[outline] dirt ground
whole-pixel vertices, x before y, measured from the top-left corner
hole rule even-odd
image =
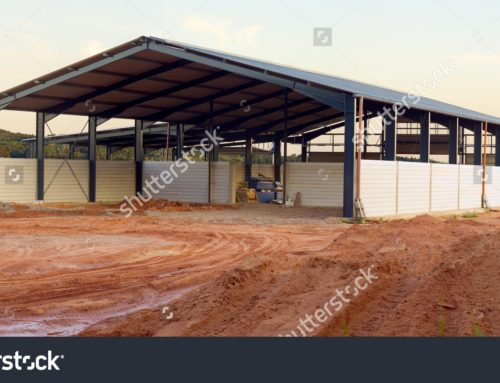
[[[281,335],[334,336],[445,336],[500,335],[500,213],[482,214],[476,218],[422,216],[411,219],[356,225],[342,223],[337,209],[282,208],[278,206],[181,204],[161,201],[152,203],[127,220],[119,211],[119,205],[54,205],[32,206],[0,204],[0,336],[277,336]],[[373,277],[363,290],[354,288],[360,277],[371,273]],[[331,303],[334,296],[340,302],[343,291],[341,309]]]

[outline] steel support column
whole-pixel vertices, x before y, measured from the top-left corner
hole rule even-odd
[[[36,143],[30,143],[29,146],[28,156],[30,159],[34,159],[35,158],[36,148]]]
[[[461,164],[465,164],[466,145],[465,128],[465,122],[462,122],[460,126],[460,136],[461,156]]]
[[[184,125],[182,124],[177,124],[176,127],[176,159],[181,159],[183,158],[184,138]]]
[[[274,178],[276,182],[281,182],[281,143],[280,136],[277,132],[274,137]]]
[[[500,166],[500,126],[496,126],[495,129],[495,135],[496,139],[495,148],[495,166]]]
[[[136,194],[141,193],[142,196],[143,186],[143,166],[144,156],[143,137],[144,121],[140,120],[135,120],[134,145],[134,158],[136,166]]]
[[[430,135],[431,113],[429,112],[420,112],[420,154],[420,162],[424,163],[428,163],[430,160]]]
[[[212,204],[213,198],[213,184],[214,174],[213,163],[215,155],[215,144],[211,150],[208,154],[208,202]],[[214,130],[213,121],[213,114],[214,112],[213,107],[213,103],[211,100],[209,103],[209,125],[210,123],[209,129],[210,135],[214,136],[213,135]]]
[[[472,125],[473,126],[474,138],[474,165],[478,166],[482,165],[482,140],[483,124],[480,122],[475,121]]]
[[[112,148],[111,145],[106,145],[106,161],[110,161],[111,159],[112,152]]]
[[[454,164],[455,166],[458,162],[458,157],[459,137],[460,131],[459,118],[454,118],[450,117],[448,126],[449,128],[449,164]]]
[[[365,160],[367,159],[368,155],[368,141],[369,137],[368,132],[368,118],[365,118],[364,123],[364,133],[363,131],[364,139],[363,158]],[[397,150],[394,151],[397,152]]]
[[[355,147],[354,143],[356,119],[357,99],[351,95],[345,95],[345,109],[344,113],[345,117],[345,127],[344,150],[344,171],[343,194],[343,216],[347,218],[352,218],[354,215],[354,195],[355,163]]]
[[[213,161],[215,162],[219,162],[220,160],[220,145],[218,144],[214,144],[213,153]],[[215,130],[211,131],[215,133]]]
[[[211,101],[210,104],[210,131],[212,136],[214,136],[215,131],[216,133],[216,128],[214,122],[214,108],[213,101]],[[213,150],[212,160],[216,162],[220,161],[220,146],[218,142],[214,143]]]
[[[287,170],[288,158],[287,160],[288,148],[288,89],[287,89],[284,96],[284,116],[283,125],[284,129],[283,136],[284,142],[284,146],[283,177],[283,207],[288,199],[288,189]]]
[[[107,121],[107,119],[96,116],[90,116],[88,124],[88,150],[89,172],[89,194],[88,198],[90,203],[96,202],[96,176],[97,144],[96,139],[97,131],[97,127]]]
[[[245,179],[246,179],[252,176],[252,170],[253,150],[253,139],[249,137],[246,139],[245,156]]]
[[[89,117],[88,132],[88,150],[89,172],[89,202],[93,203],[96,202],[96,155],[97,151],[96,142],[96,134],[98,123],[98,117],[94,116]]]
[[[385,155],[384,159],[387,161],[396,161],[397,149],[397,129],[398,119],[397,106],[393,106],[389,115],[385,120],[385,137],[386,141],[385,146]]]
[[[44,147],[45,125],[45,114],[40,112],[36,114],[36,145],[37,167],[37,200],[42,201],[44,200]]]
[[[305,140],[304,134],[302,134],[301,139],[301,161],[302,163],[306,163],[307,161],[307,147],[308,143]]]

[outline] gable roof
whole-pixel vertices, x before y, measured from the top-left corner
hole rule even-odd
[[[406,98],[412,108],[474,121],[486,122],[500,126],[500,118],[488,115],[427,98],[409,99],[405,93],[342,78],[298,69],[151,37],[141,37],[110,50],[0,93],[0,109],[79,115],[94,115],[111,118],[141,119],[205,125],[209,123],[209,103],[213,102],[215,124],[226,126],[235,132],[246,130],[259,134],[279,130],[283,115],[284,89],[289,89],[288,100],[292,126],[310,129],[338,119],[339,114],[343,109],[344,95],[362,96],[367,99],[383,103],[399,103]]]

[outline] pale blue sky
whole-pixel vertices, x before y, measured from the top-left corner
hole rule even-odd
[[[433,72],[443,63],[451,60],[455,73],[434,89],[426,90],[427,96],[487,113],[500,116],[500,105],[498,93],[500,86],[500,2],[491,0],[475,1],[426,0],[420,1],[373,0],[359,1],[341,1],[255,0],[248,2],[217,0],[158,1],[154,0],[122,0],[77,2],[65,0],[19,0],[15,2],[1,0],[0,31],[0,91],[142,35],[152,35],[331,74],[406,91],[412,90],[416,81],[432,80]],[[34,119],[32,114],[0,112],[0,128],[34,133]],[[313,47],[313,27],[333,27],[333,47]],[[78,123],[62,118],[53,124],[58,133],[77,130]]]

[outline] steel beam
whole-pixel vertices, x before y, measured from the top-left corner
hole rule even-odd
[[[461,120],[460,130],[461,146],[461,164],[465,164],[466,144],[465,131],[465,127],[466,123]]]
[[[335,114],[324,117],[302,124],[289,128],[289,135],[293,135],[298,133],[302,133],[306,129],[312,126],[329,122],[329,126],[316,130],[309,132],[304,134],[304,138],[307,143],[318,137],[328,132],[333,129],[329,127],[334,121],[339,123],[340,118],[343,122],[344,117],[344,113],[337,113]],[[277,133],[281,136],[281,131]]]
[[[144,120],[135,120],[134,143],[134,158],[136,166],[136,194],[142,194],[143,188],[143,171],[144,151],[143,140]]]
[[[46,112],[62,113],[80,103],[90,101],[95,98],[132,84],[155,76],[161,74],[168,72],[185,65],[189,62],[185,60],[179,60],[175,62],[163,65],[158,68],[133,76],[132,76],[108,86],[98,89],[76,98],[61,103],[53,107],[49,108]]]
[[[130,136],[131,148],[133,145],[133,136],[134,128],[124,128],[116,130],[104,131],[98,132],[97,140],[101,142],[105,140],[113,141],[113,143],[118,142],[117,139]],[[47,144],[79,144],[86,145],[88,138],[86,133],[82,134],[74,134],[59,136],[49,137],[45,140]],[[144,131],[146,133],[167,136],[166,127],[153,126]],[[98,125],[103,124],[106,120],[98,118]],[[26,139],[22,142],[35,142],[35,139]]]
[[[10,105],[11,105],[13,101],[9,102],[8,102],[4,104],[0,105],[0,110],[2,110],[6,108]]]
[[[357,101],[355,97],[351,95],[345,95],[345,127],[344,150],[344,171],[343,194],[343,216],[347,218],[352,218],[354,215],[354,200],[355,158],[355,152],[354,143],[357,107]]]
[[[184,125],[182,124],[177,124],[176,127],[176,159],[183,159],[184,139]]]
[[[306,163],[307,161],[307,156],[308,142],[305,141],[304,133],[303,135],[302,133],[301,140],[301,161],[302,163]]]
[[[459,118],[450,117],[448,122],[449,134],[449,164],[454,164],[455,166],[458,162],[458,151],[459,141],[460,127],[459,122],[460,122]]]
[[[106,57],[96,62],[77,69],[57,77],[53,79],[36,83],[36,85],[30,88],[8,96],[0,100],[0,108],[6,104],[40,91],[82,75],[103,67],[127,57],[131,56],[148,49],[145,43],[144,43],[112,56]]]
[[[283,166],[283,207],[288,199],[288,186],[287,171],[288,157],[287,159],[288,153],[288,90],[285,94],[284,107],[283,127],[284,151],[283,155],[284,159]]]
[[[246,179],[252,176],[252,170],[253,150],[253,139],[249,137],[248,136],[246,140],[245,153],[245,179]]]
[[[36,115],[36,145],[37,167],[37,201],[44,201],[44,150],[45,124],[45,114],[38,112]]]
[[[155,121],[160,121],[177,112],[183,111],[197,106],[202,105],[208,102],[252,88],[262,84],[262,82],[257,80],[253,80],[253,81],[225,90],[219,92],[215,94],[208,96],[182,104],[178,106],[156,113],[146,117],[145,119]],[[213,111],[212,114],[213,117]]]
[[[277,113],[282,111],[283,107],[284,106],[280,106],[269,109],[264,110],[241,118],[226,124],[222,127],[224,131],[232,130],[247,122],[260,118],[267,116],[267,115]],[[289,108],[297,106],[302,105],[311,101],[311,99],[307,98],[302,98],[304,99],[297,100],[289,104]],[[280,118],[276,124],[280,124],[283,122]]]
[[[397,107],[395,104],[389,114],[388,118],[384,118],[385,122],[385,149],[386,147],[384,160],[389,161],[396,161],[397,157],[397,136],[398,116],[398,112]]]
[[[495,147],[495,166],[500,166],[500,125],[497,125],[495,128],[495,136],[496,140]]]
[[[281,182],[281,140],[279,135],[275,133],[274,140],[274,178],[276,182]]]
[[[236,111],[242,109],[247,108],[252,106],[269,100],[280,96],[284,94],[284,90],[280,90],[267,95],[257,97],[253,99],[247,101],[243,106],[240,104],[233,105],[223,109],[214,112],[213,115],[215,117]],[[197,117],[193,119],[186,121],[186,124],[191,125],[199,125],[206,121],[210,119],[210,115],[208,114],[201,117]]]
[[[228,73],[224,71],[218,71],[202,77],[167,89],[154,94],[148,95],[124,104],[118,106],[110,109],[99,114],[104,117],[110,118],[120,114],[128,109],[148,102],[159,98],[166,97],[170,95],[189,88],[199,86],[205,83],[215,80],[224,76],[228,75]]]
[[[326,127],[309,132],[304,134],[306,142],[309,142],[318,137],[324,134],[337,127],[338,122],[332,122],[338,119],[339,115],[340,114],[336,114],[336,115],[324,117],[323,118],[289,128],[289,142],[295,144],[300,144],[302,140],[297,141],[297,137],[290,137],[298,133],[303,133],[303,131],[315,125],[321,124],[326,122],[330,122]],[[254,142],[262,143],[263,142],[273,142],[276,135],[281,139],[283,135],[281,131],[270,134],[262,135],[254,137]],[[340,115],[342,118],[342,127],[344,115],[342,112]]]
[[[32,143],[29,143],[29,147],[28,156],[30,159],[34,159],[36,154],[36,142],[34,143],[30,142]]]
[[[330,109],[328,106],[319,106],[319,107],[302,112],[297,113],[290,116],[288,112],[289,108],[287,108],[287,130],[288,128],[288,122],[292,121],[313,115],[317,113],[320,113]],[[248,130],[246,132],[253,136],[261,134],[266,132],[279,125],[284,124],[284,120],[277,120],[255,127]],[[288,135],[291,132],[287,131]]]
[[[343,112],[344,104],[343,93],[338,92],[331,89],[323,89],[312,85],[306,81],[301,82],[296,79],[288,79],[281,76],[274,75],[270,72],[256,69],[243,65],[239,65],[228,60],[221,61],[220,59],[213,58],[207,55],[200,55],[195,53],[164,45],[151,43],[149,48],[154,51],[157,51],[177,57],[220,69],[246,77],[259,80],[293,90],[305,94],[307,93],[319,101],[337,109]]]
[[[232,139],[236,140],[239,139],[244,139],[246,135],[253,137],[255,137],[272,129],[277,126],[283,125],[284,121],[282,118],[266,123],[259,126],[248,129],[244,132],[238,133],[233,133],[225,136],[227,140]],[[331,108],[323,105],[310,110],[298,113],[288,117],[288,122],[313,115],[313,114],[323,112]]]
[[[304,134],[306,143],[334,129],[338,128],[340,124],[343,126],[344,113],[336,113],[336,114],[327,116],[289,128],[288,131],[289,137],[297,133],[301,133],[306,129],[312,126],[322,124],[326,122],[330,122],[330,124],[324,128],[318,129]],[[270,142],[274,142],[276,137],[279,141],[283,139],[283,131],[277,131],[277,132],[256,136],[254,138],[254,143]],[[232,142],[246,140],[246,136],[244,131],[227,134],[224,137],[226,142]],[[191,136],[189,140],[190,143],[196,143],[200,141],[195,136]],[[287,140],[291,143],[301,144],[301,140],[298,141],[292,137]],[[293,116],[288,118],[290,120]]]
[[[366,160],[368,156],[368,136],[369,138],[368,131],[368,127],[369,119],[365,114],[364,125],[364,133],[363,131],[364,138],[364,142],[363,159]],[[397,150],[394,151],[397,152]]]
[[[89,117],[88,132],[88,150],[89,172],[89,202],[92,203],[96,202],[96,156],[97,150],[96,141],[98,121],[98,117],[94,116]]]
[[[307,143],[327,133],[344,125],[342,120],[341,122],[336,122],[328,125],[323,128],[315,130],[304,135],[304,139]],[[344,117],[342,113],[342,118]]]
[[[213,101],[210,101],[210,130],[212,137],[216,131],[213,114],[214,112],[214,106]],[[212,152],[212,160],[216,162],[220,161],[220,147],[219,143],[214,143],[213,149]]]
[[[44,180],[44,159],[45,137],[45,126],[48,122],[57,117],[57,114],[49,114],[41,112],[36,112],[36,144],[37,167],[37,200],[42,201],[44,200],[45,189]]]
[[[419,116],[420,126],[421,129],[420,134],[420,162],[424,163],[428,163],[430,160],[430,136],[431,112],[425,112],[421,111]]]
[[[339,111],[343,111],[345,106],[344,101],[344,94],[333,91],[331,89],[327,89],[311,86],[310,83],[306,84],[300,83],[295,83],[293,90],[297,92],[307,96],[324,104],[336,109]]]
[[[474,121],[472,125],[474,134],[474,165],[478,166],[482,165],[482,140],[483,124],[480,122]]]
[[[208,202],[211,203],[213,202],[213,184],[214,174],[213,163],[219,151],[218,146],[214,144],[211,151],[205,154],[208,160]],[[210,101],[209,106],[209,112],[210,118],[209,125],[210,123],[209,130],[210,134],[213,136],[214,131],[213,110],[213,101]]]

